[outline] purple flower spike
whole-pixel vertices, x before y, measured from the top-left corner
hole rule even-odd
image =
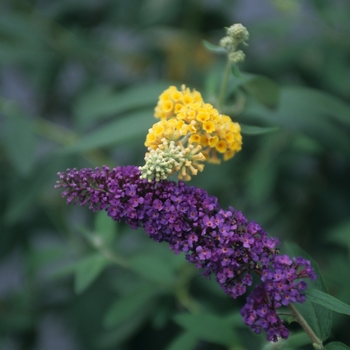
[[[287,256],[280,256],[277,247],[279,243],[278,238],[268,238],[266,232],[255,222],[248,222],[242,213],[230,207],[227,211],[219,207],[217,198],[209,195],[206,191],[180,182],[176,183],[166,180],[158,182],[140,179],[140,172],[137,166],[118,167],[111,169],[105,166],[100,169],[74,169],[59,173],[59,179],[55,187],[64,189],[62,196],[67,198],[67,203],[87,205],[94,211],[105,210],[113,220],[124,221],[132,228],[142,227],[151,238],[158,242],[166,241],[175,253],[184,252],[187,260],[203,270],[203,274],[208,278],[213,274],[223,291],[234,298],[244,294],[247,288],[252,285],[252,271],[260,276],[262,281],[247,299],[247,303],[241,311],[244,322],[252,328],[254,332],[260,333],[263,328],[267,333],[267,340],[277,341],[278,337],[287,338],[289,333],[276,313],[277,309],[292,302],[302,302],[306,299],[303,293],[307,285],[300,278],[316,278],[309,261],[302,258],[291,259]]]

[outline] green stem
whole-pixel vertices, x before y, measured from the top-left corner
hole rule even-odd
[[[218,106],[219,111],[222,109],[225,99],[227,87],[231,69],[231,63],[229,59],[227,59],[227,61],[223,79],[220,93],[219,97]]]
[[[322,342],[317,336],[307,322],[299,312],[294,306],[293,304],[289,304],[288,307],[290,310],[292,315],[304,330],[311,340],[315,349],[323,349],[323,345]]]

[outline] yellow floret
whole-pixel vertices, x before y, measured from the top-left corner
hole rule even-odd
[[[201,139],[201,136],[197,134],[192,134],[189,139],[189,143],[200,143]]]
[[[226,141],[222,140],[218,141],[215,147],[217,151],[221,153],[225,153],[227,149],[227,145]]]
[[[206,132],[210,134],[211,133],[215,131],[215,123],[212,121],[207,121],[203,123],[203,126],[202,126],[205,131]]]
[[[216,135],[212,137],[211,135],[208,139],[208,144],[210,148],[214,148],[219,140],[218,136],[217,137]]]

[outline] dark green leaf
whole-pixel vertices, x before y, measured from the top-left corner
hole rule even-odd
[[[274,127],[266,127],[254,126],[242,124],[240,122],[241,130],[242,134],[253,135],[258,135],[273,132],[277,131],[279,128],[278,126]]]
[[[299,331],[301,332],[295,333],[293,332],[288,338],[288,339],[284,341],[282,346],[281,348],[282,350],[285,349],[285,350],[290,349],[298,349],[310,343],[311,342],[309,336],[303,331]]]
[[[172,83],[168,82],[157,82],[155,83],[150,83],[134,86],[124,91],[118,92],[113,91],[110,87],[96,89],[85,93],[76,103],[74,110],[78,123],[80,126],[84,127],[90,124],[91,122],[103,119],[107,117],[115,115],[139,108],[144,107],[150,107],[154,109],[157,103],[158,96]],[[153,116],[153,109],[151,116]]]
[[[129,265],[131,269],[147,279],[158,283],[167,285],[172,284],[175,280],[175,276],[173,268],[171,264],[166,261],[162,261],[158,256],[154,255],[137,255],[129,261]]]
[[[242,117],[248,117],[266,121],[298,133],[302,132],[308,136],[318,140],[321,144],[328,148],[333,147],[343,152],[350,157],[350,141],[348,137],[348,130],[350,123],[350,106],[344,102],[330,95],[307,88],[296,87],[281,88],[281,97],[279,105],[275,111],[253,102],[247,105],[243,113]]]
[[[176,337],[166,349],[167,350],[190,350],[194,349],[199,339],[190,332],[185,332]]]
[[[93,348],[100,349],[116,349],[116,345],[121,343],[127,340],[128,338],[133,336],[142,325],[147,317],[149,316],[149,307],[141,310],[139,309],[135,317],[131,317],[119,324],[114,328],[108,331],[100,332],[96,342],[96,346]]]
[[[47,248],[45,249],[33,249],[29,256],[28,263],[32,269],[36,272],[42,268],[43,268],[57,260],[64,258],[67,254],[67,250],[65,246],[56,244],[56,246]]]
[[[116,225],[114,221],[109,217],[105,211],[101,211],[97,213],[96,212],[94,231],[96,238],[101,240],[102,245],[107,247],[111,246],[115,238],[117,233],[116,230]]]
[[[301,304],[297,303],[294,304],[295,308],[299,311],[316,334],[322,341],[326,340],[329,336],[331,330],[332,324],[332,311],[325,307],[314,303],[307,298],[305,302]],[[284,242],[282,251],[292,257],[302,256],[311,261],[313,267],[318,278],[314,281],[307,280],[308,288],[312,288],[320,290],[326,293],[328,292],[325,284],[320,270],[317,264],[311,258],[311,257],[295,244],[288,242]]]
[[[308,288],[306,291],[307,298],[312,301],[312,302],[323,306],[329,309],[338,313],[347,314],[345,315],[350,315],[350,307],[349,305],[330,295],[321,291],[316,289]]]
[[[63,153],[73,153],[84,152],[99,148],[107,147],[113,145],[120,144],[133,138],[146,136],[148,130],[155,121],[153,117],[153,110],[145,110],[141,111],[135,112],[122,118],[112,121],[107,124],[100,127],[93,132],[85,136],[74,144],[63,149]]]
[[[105,317],[104,322],[105,327],[112,328],[118,326],[123,322],[132,317],[137,313],[139,313],[139,310],[150,305],[151,300],[157,293],[157,289],[153,286],[146,286],[143,288],[138,288],[134,293],[130,293],[117,299],[115,303],[110,307]]]
[[[62,169],[65,163],[63,158],[49,154],[48,157],[42,159],[41,163],[36,165],[31,175],[24,179],[18,177],[14,174],[12,175],[11,180],[8,184],[9,188],[10,198],[4,216],[4,221],[8,224],[12,224],[22,220],[33,208],[33,203],[38,203],[40,197],[44,192],[48,192],[47,186],[48,188],[53,190],[53,175],[56,174],[58,169]]]
[[[345,245],[349,248],[350,248],[350,221],[346,221],[342,223],[331,229],[328,234],[327,240],[334,242],[336,242],[340,244]]]
[[[85,258],[77,263],[75,267],[75,281],[74,288],[76,293],[81,293],[87,289],[99,275],[102,271],[110,262],[104,257],[100,254],[96,253]]]
[[[14,104],[4,101],[1,108],[6,118],[2,132],[4,141],[4,147],[7,153],[9,160],[22,175],[28,175],[32,170],[35,160],[36,137],[34,132],[35,130],[35,126],[33,121],[29,116],[25,116]]]
[[[227,53],[227,51],[222,47],[218,45],[211,44],[211,43],[205,40],[202,41],[206,49],[207,49],[212,52],[223,53]]]
[[[278,106],[280,98],[280,88],[275,82],[268,78],[263,76],[252,76],[247,82],[243,83],[243,86],[248,92],[251,95],[259,102],[265,106],[269,108],[274,109]]]
[[[198,337],[199,339],[226,346],[230,347],[237,342],[237,335],[233,330],[232,326],[229,321],[217,316],[210,314],[177,314],[173,320],[189,332],[195,337]]]
[[[328,343],[324,348],[324,349],[329,350],[349,350],[350,348],[346,345],[340,342],[330,342],[332,343]]]

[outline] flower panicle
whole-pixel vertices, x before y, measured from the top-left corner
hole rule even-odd
[[[244,323],[251,327],[254,332],[259,333],[265,329],[268,340],[277,341],[278,337],[287,338],[289,333],[277,313],[277,309],[295,302],[301,303],[305,301],[304,291],[308,285],[302,279],[308,278],[312,280],[316,278],[310,262],[300,257],[292,259],[286,255],[280,255],[278,250],[279,242],[277,238],[269,237],[260,225],[255,222],[249,222],[241,212],[230,207],[227,211],[221,208],[216,197],[208,195],[207,191],[179,182],[150,180],[142,175],[140,169],[134,166],[110,168],[106,167],[93,169],[68,169],[60,174],[55,188],[63,189],[62,196],[67,198],[67,203],[76,203],[89,206],[93,211],[104,210],[113,220],[126,222],[131,228],[143,228],[150,238],[158,242],[166,242],[176,254],[184,252],[187,260],[203,270],[203,274],[209,278],[212,274],[224,292],[234,298],[244,295],[248,287],[252,285],[253,273],[260,276],[261,282],[248,297],[245,305],[241,311]]]

